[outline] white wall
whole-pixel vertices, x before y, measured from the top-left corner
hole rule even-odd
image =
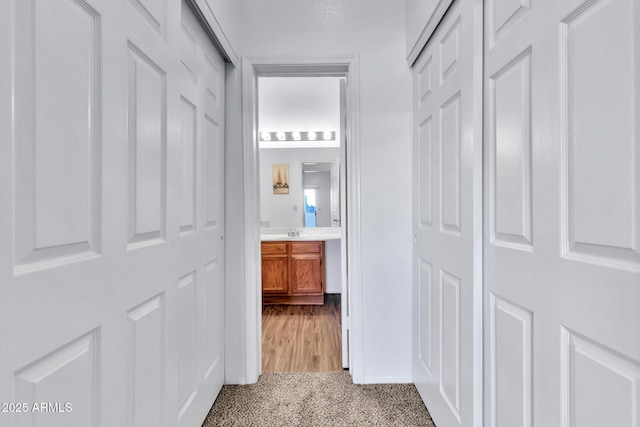
[[[301,162],[337,162],[340,156],[339,148],[271,148],[260,150],[260,183],[261,221],[269,221],[269,227],[303,227],[303,196]],[[272,165],[280,163],[289,164],[289,172],[290,182],[289,194],[273,194],[272,183]],[[330,217],[330,209],[327,210]]]
[[[325,266],[326,284],[325,293],[335,294],[339,294],[342,292],[341,285],[341,241],[339,240],[329,240],[325,241]]]
[[[406,0],[406,54],[408,55],[411,50],[417,42],[428,21],[435,9],[438,3],[438,0]]]
[[[258,85],[258,107],[259,131],[335,131],[338,135],[340,128],[339,116],[340,112],[340,86],[338,77],[260,77]]]
[[[242,29],[240,52],[243,56],[258,57],[293,55],[304,57],[345,55],[357,54],[359,58],[360,78],[361,208],[363,315],[364,382],[412,381],[411,357],[411,238],[410,105],[409,98],[410,76],[405,57],[405,4],[396,0],[354,0],[347,2],[307,2],[296,0],[240,0]]]

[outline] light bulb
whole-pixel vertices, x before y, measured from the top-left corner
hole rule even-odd
[[[284,141],[285,139],[285,133],[283,132],[277,132],[277,137],[280,141]]]
[[[316,137],[316,133],[314,132],[308,132],[308,139],[312,141],[315,141]]]
[[[294,131],[293,133],[292,131],[292,136],[295,141],[299,141],[300,139],[300,132]]]
[[[261,132],[261,139],[264,141],[269,141],[271,140],[271,136],[269,132]]]
[[[328,131],[325,131],[323,134],[323,139],[326,140],[331,140],[332,138],[332,132]]]

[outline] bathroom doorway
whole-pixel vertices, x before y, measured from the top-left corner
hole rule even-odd
[[[257,103],[260,225],[262,285],[259,290],[262,295],[262,349],[262,372],[316,372],[338,370],[348,367],[348,347],[342,319],[347,313],[347,306],[343,304],[343,287],[346,291],[346,244],[342,218],[346,215],[345,143],[346,125],[346,78],[334,75],[268,75],[257,77]],[[310,245],[318,249],[316,253],[300,253]]]

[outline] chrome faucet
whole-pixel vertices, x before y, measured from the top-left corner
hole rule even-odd
[[[287,235],[289,236],[287,237],[299,237],[300,235],[300,231],[298,231],[290,230],[292,231],[288,231]]]

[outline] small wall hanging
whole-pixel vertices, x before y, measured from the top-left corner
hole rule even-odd
[[[289,164],[273,164],[272,167],[273,194],[289,194]]]

